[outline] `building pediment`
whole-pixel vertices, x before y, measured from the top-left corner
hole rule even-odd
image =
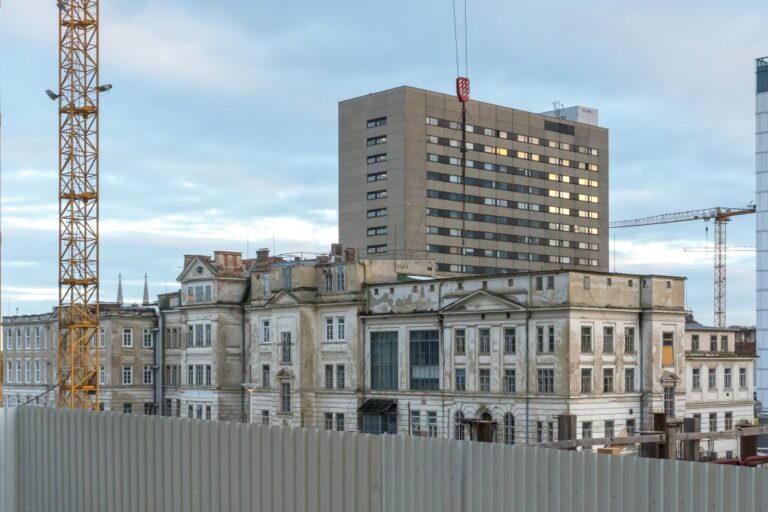
[[[184,282],[193,280],[210,279],[214,278],[216,275],[215,271],[208,258],[196,256],[191,258],[182,271],[176,279],[179,282]]]
[[[282,368],[277,372],[276,377],[276,378],[281,379],[293,379],[294,377],[294,373],[288,368]]]
[[[680,380],[679,377],[674,373],[665,369],[662,373],[660,380],[662,383],[671,384],[675,384],[681,381]]]
[[[483,312],[491,312],[496,311],[500,312],[519,311],[524,311],[525,307],[517,302],[500,295],[484,290],[477,290],[443,308],[440,313],[449,314]]]
[[[279,306],[283,305],[287,306],[300,304],[301,300],[293,293],[287,290],[281,290],[273,297],[269,300],[268,305],[275,306]]]

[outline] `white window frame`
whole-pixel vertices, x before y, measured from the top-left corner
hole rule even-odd
[[[34,349],[36,350],[40,350],[41,348],[41,339],[40,328],[41,327],[38,326],[34,327]]]
[[[25,359],[24,362],[24,379],[26,384],[28,384],[32,383],[32,363],[30,359]]]
[[[144,328],[143,331],[143,348],[153,348],[154,343],[153,342],[152,331],[148,328]]]
[[[101,327],[100,326],[99,333],[99,347],[101,348],[105,348],[106,344],[106,333],[105,328]]]
[[[34,382],[37,384],[41,383],[42,379],[41,370],[41,363],[40,359],[35,359],[34,362]]]
[[[336,340],[340,342],[345,341],[345,335],[346,325],[344,316],[336,316]]]
[[[325,342],[334,342],[334,334],[335,330],[334,325],[334,317],[325,317]]]
[[[133,366],[129,365],[123,365],[121,371],[121,379],[122,385],[133,385]]]
[[[122,333],[122,348],[133,348],[133,328],[123,328]]]
[[[99,372],[99,379],[100,385],[105,385],[106,383],[106,374],[105,367],[104,365],[100,365]]]
[[[261,342],[265,344],[271,343],[271,324],[270,319],[263,319],[261,322],[261,327],[262,335]]]
[[[143,365],[143,372],[142,376],[143,376],[142,382],[146,385],[152,385],[154,382],[154,377],[151,365]]]

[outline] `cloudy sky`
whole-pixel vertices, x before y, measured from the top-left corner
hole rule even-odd
[[[143,275],[148,272],[152,294],[174,289],[183,254],[275,246],[278,252],[326,250],[337,234],[337,101],[404,84],[451,93],[456,72],[451,0],[368,2],[357,0],[272,2],[177,0],[101,1],[101,78],[115,88],[102,98],[101,165],[102,299],[114,300],[118,272],[123,274],[127,299],[140,300]],[[768,55],[768,2],[758,0],[647,2],[548,0],[525,2],[468,0],[468,65],[475,99],[532,111],[551,110],[553,101],[599,108],[600,124],[611,129],[611,220],[716,206],[742,206],[754,199],[754,58]],[[3,312],[40,313],[55,304],[57,271],[57,113],[43,91],[57,85],[57,14],[54,0],[4,0],[0,9],[0,103],[2,107]],[[682,248],[712,243],[712,224],[700,222],[616,231],[616,270],[688,276],[688,305],[702,322],[712,322],[712,254],[684,252]],[[754,253],[736,251],[728,256],[728,323],[754,324]],[[754,218],[745,215],[730,223],[728,235],[731,244],[754,245]]]

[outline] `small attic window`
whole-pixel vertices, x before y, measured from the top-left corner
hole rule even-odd
[[[486,280],[482,281],[482,288],[485,289],[488,287],[488,281],[484,281]]]
[[[632,288],[633,286],[633,281],[634,280],[630,279],[628,281],[628,287]]]
[[[672,281],[668,280],[666,282],[666,287],[667,289],[671,289],[672,285],[671,286],[671,282]]]
[[[457,286],[459,290],[463,290],[463,282],[459,281],[457,284]]]
[[[374,288],[374,295],[379,295],[379,290],[378,288]]]
[[[434,284],[430,284],[429,287],[429,291],[431,291],[431,292],[435,290],[435,288]]]
[[[508,279],[508,287],[513,287],[514,283],[514,279]]]
[[[612,286],[612,278],[608,277],[610,278],[607,278],[607,286]]]
[[[418,291],[418,286],[414,285],[412,288],[412,292],[415,293],[419,292]]]

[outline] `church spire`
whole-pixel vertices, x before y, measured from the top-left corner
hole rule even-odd
[[[150,304],[148,285],[147,275],[145,272],[144,281],[143,301],[143,305],[147,305]]]
[[[123,294],[122,283],[121,274],[119,274],[118,277],[117,301],[118,305],[123,305]]]

